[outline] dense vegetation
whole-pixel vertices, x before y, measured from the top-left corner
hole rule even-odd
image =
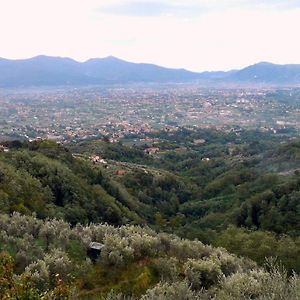
[[[134,211],[133,207],[128,208],[129,203],[120,203],[124,200],[121,196],[116,198],[111,196],[109,193],[118,193],[118,188],[110,181],[105,179],[102,175],[101,170],[92,168],[90,164],[83,160],[73,158],[72,154],[67,150],[52,142],[43,141],[38,143],[24,144],[19,145],[18,149],[14,148],[8,153],[0,155],[1,172],[0,176],[0,189],[2,205],[1,204],[2,211],[9,213],[15,211],[27,214],[35,211],[40,218],[51,217],[58,217],[63,218],[72,224],[92,222],[108,222],[112,224],[118,225],[129,222],[140,222],[140,218]],[[139,206],[135,202],[134,205]]]
[[[261,299],[278,299],[271,297],[271,289],[276,289],[279,299],[298,299],[300,291],[296,290],[299,278],[293,272],[300,273],[300,221],[299,217],[300,197],[300,141],[287,135],[249,131],[235,128],[230,131],[183,129],[176,132],[159,132],[148,136],[148,140],[154,139],[153,146],[160,148],[159,152],[152,155],[146,154],[144,150],[152,145],[144,144],[127,146],[122,143],[110,143],[106,140],[87,141],[65,147],[49,141],[23,142],[6,142],[9,152],[0,152],[0,251],[0,278],[5,284],[0,293],[19,293],[18,299],[39,299],[43,297],[62,299],[76,295],[84,299],[124,299],[129,296],[145,299]],[[99,260],[94,265],[87,257],[86,252],[91,240],[105,244]],[[266,257],[275,257],[284,268],[272,265],[262,268],[266,262]],[[97,155],[104,159],[104,163],[90,161],[90,155]],[[225,248],[236,256],[207,244]],[[132,138],[127,136],[123,143]]]
[[[0,215],[0,243],[2,252],[0,256],[0,270],[1,280],[0,295],[1,299],[101,299],[127,299],[127,295],[135,299],[213,299],[297,299],[300,295],[300,278],[295,274],[289,277],[286,272],[270,262],[265,269],[259,268],[250,260],[239,258],[226,252],[226,250],[205,245],[199,241],[192,241],[181,239],[176,236],[163,233],[158,234],[151,229],[128,225],[116,228],[105,224],[85,226],[77,225],[71,228],[68,223],[56,219],[42,221],[34,217],[14,213],[12,216]],[[95,265],[86,256],[86,251],[91,241],[96,241],[105,244]],[[13,277],[13,271],[19,275]],[[274,293],[279,298],[273,298]]]
[[[285,264],[289,270],[300,270],[300,266],[297,257],[299,250],[299,214],[298,207],[300,203],[300,141],[289,136],[255,131],[247,131],[236,128],[227,133],[214,130],[191,130],[183,129],[177,132],[161,132],[150,136],[161,141],[154,146],[161,149],[159,154],[150,157],[140,166],[140,160],[147,145],[135,146],[135,152],[141,151],[138,155],[129,157],[126,153],[128,147],[121,144],[115,144],[108,149],[104,142],[87,142],[75,146],[80,153],[93,153],[95,145],[98,143],[97,153],[106,159],[112,159],[111,149],[118,153],[123,152],[126,163],[122,167],[127,171],[123,177],[111,176],[117,181],[139,202],[156,209],[146,221],[156,228],[175,233],[183,237],[198,238],[205,242],[224,247],[236,253],[250,257],[262,264],[266,255],[278,256]],[[240,234],[233,235],[237,243],[237,248],[229,246],[235,242],[228,243],[220,236],[227,233],[226,228],[230,225],[248,230],[241,229]],[[283,251],[286,240],[283,235],[290,239],[290,250],[293,254]],[[254,255],[257,245],[263,241],[266,249]],[[199,139],[206,140],[202,145],[196,145],[193,141]],[[271,235],[274,244],[268,244]],[[109,162],[112,168],[115,161]],[[260,231],[252,235],[252,231]],[[249,251],[242,250],[250,247]],[[244,237],[240,239],[242,232]]]

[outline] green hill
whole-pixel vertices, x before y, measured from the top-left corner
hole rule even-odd
[[[173,133],[158,132],[151,137],[161,141],[154,145],[161,150],[151,156],[144,152],[144,145],[126,146],[121,143],[112,144],[105,141],[88,141],[64,147],[50,141],[22,142],[6,142],[9,152],[0,152],[0,248],[2,252],[0,262],[0,279],[8,285],[0,293],[13,293],[11,289],[27,296],[19,299],[41,299],[41,293],[59,294],[56,299],[63,299],[63,293],[69,294],[73,292],[83,299],[126,299],[132,297],[147,299],[222,299],[271,299],[269,287],[275,289],[274,282],[281,287],[276,293],[286,299],[297,299],[297,290],[293,284],[299,281],[292,271],[300,272],[299,213],[300,178],[299,141],[288,136],[240,130],[226,133],[212,130],[183,130]],[[90,242],[99,242],[105,245],[98,261],[94,264],[87,259],[87,252]],[[265,266],[266,258],[277,257],[277,263],[285,268]],[[22,287],[27,286],[37,298],[29,298]],[[193,141],[199,139],[206,141],[197,146]],[[93,155],[100,156],[95,162],[90,159]],[[213,247],[224,247],[233,254],[229,254],[226,250]]]
[[[74,158],[68,150],[54,143],[46,141],[20,144],[18,148],[10,147],[9,153],[0,153],[1,174],[0,189],[2,205],[1,210],[8,213],[15,211],[25,214],[30,214],[34,211],[39,218],[52,217],[59,217],[63,218],[72,224],[94,222],[107,222],[117,225],[130,222],[139,223],[143,220],[133,209],[129,209],[128,204],[122,197],[118,197],[118,200],[106,190],[114,190],[113,183],[102,175],[101,169],[93,167],[91,163],[81,159]]]

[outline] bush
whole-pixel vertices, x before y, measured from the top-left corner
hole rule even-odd
[[[214,262],[210,260],[199,260],[189,259],[184,266],[184,272],[187,279],[191,286],[195,290],[200,290],[203,288],[207,289],[211,286],[218,283],[221,278],[223,274],[219,265]]]
[[[146,294],[140,299],[143,300],[169,300],[173,299],[188,300],[204,300],[204,298],[201,292],[193,292],[187,282],[183,281],[180,282],[176,282],[171,284],[162,282],[158,284],[153,288],[148,290]]]

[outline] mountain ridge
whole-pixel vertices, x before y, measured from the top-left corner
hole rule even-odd
[[[133,63],[113,56],[109,56],[102,58],[93,58],[80,62],[68,57],[39,55],[28,59],[12,59],[0,58],[0,87],[17,87],[40,86],[91,85],[115,83],[121,84],[130,83],[169,83],[191,82],[191,81],[210,84],[255,84],[278,85],[291,85],[300,84],[300,64],[289,64],[281,65],[263,61],[246,67],[239,70],[194,72],[181,68],[167,68],[155,64],[145,63]]]

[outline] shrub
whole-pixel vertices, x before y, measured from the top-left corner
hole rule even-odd
[[[153,288],[148,290],[146,294],[140,299],[143,300],[169,300],[173,299],[188,300],[204,300],[204,294],[203,296],[201,292],[198,292],[192,291],[190,287],[187,282],[183,281],[179,282],[176,282],[171,284],[162,282],[158,284]]]
[[[219,265],[214,262],[210,260],[201,260],[189,259],[184,266],[184,272],[186,277],[188,281],[191,285],[194,290],[199,290],[202,288],[206,288],[206,289],[215,284],[217,284],[223,274]]]

